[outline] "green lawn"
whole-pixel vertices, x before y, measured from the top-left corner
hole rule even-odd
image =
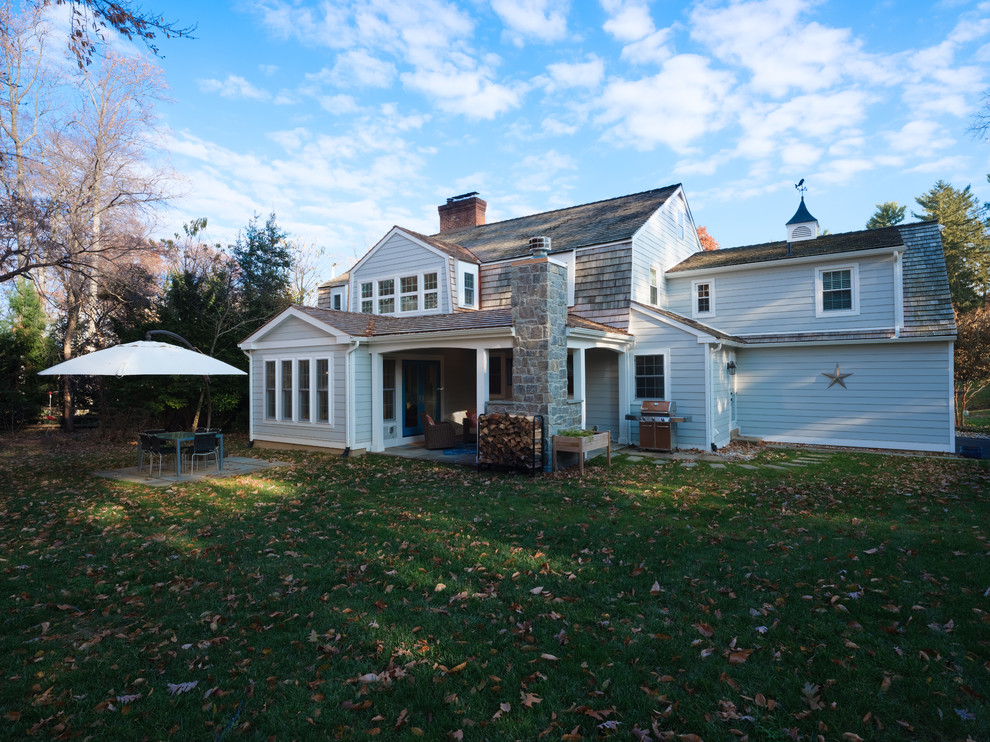
[[[252,450],[250,454],[294,462],[253,476],[159,490],[94,478],[87,471],[132,464],[133,447],[52,437],[33,447],[0,438],[0,566],[4,581],[0,641],[0,738],[236,740],[347,739],[630,740],[990,740],[990,471],[985,462],[836,453],[825,462],[782,470],[618,462],[576,474],[536,477],[484,473],[376,456],[343,459],[323,455]],[[793,461],[802,452],[765,450],[754,463]]]

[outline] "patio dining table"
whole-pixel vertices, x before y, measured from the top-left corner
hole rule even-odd
[[[174,442],[175,446],[176,466],[176,477],[182,477],[182,471],[181,447],[183,443],[191,443],[195,441],[196,432],[186,431],[171,432],[155,433],[156,437],[164,444],[169,444]],[[218,469],[222,471],[223,467],[223,433],[217,433],[218,451]],[[138,448],[138,470],[141,471],[143,464],[143,448],[139,443]]]

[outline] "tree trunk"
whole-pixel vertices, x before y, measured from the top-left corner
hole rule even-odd
[[[74,402],[72,384],[72,377],[62,376],[62,428],[68,433],[74,432]],[[70,309],[67,315],[66,331],[63,340],[62,356],[65,361],[72,357],[72,340],[75,334],[79,316],[79,309],[78,304],[74,304]]]

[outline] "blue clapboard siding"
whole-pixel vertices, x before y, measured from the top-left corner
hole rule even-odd
[[[586,406],[586,426],[590,428],[596,426],[601,431],[609,430],[613,441],[618,441],[620,433],[620,425],[618,405],[619,398],[618,381],[618,355],[611,351],[600,349],[590,349],[585,352]]]
[[[892,328],[895,323],[894,298],[894,265],[892,256],[858,257],[848,254],[842,258],[794,265],[779,262],[767,267],[683,278],[673,273],[667,280],[669,310],[692,318],[692,281],[708,281],[714,284],[715,315],[698,319],[706,324],[733,335],[826,331],[833,330]],[[817,269],[843,267],[854,263],[858,265],[859,289],[859,314],[815,316]]]
[[[361,307],[360,284],[364,282],[434,272],[438,272],[439,294],[439,308],[445,312],[450,305],[450,275],[447,258],[439,255],[417,244],[398,232],[366,259],[356,270],[351,272],[351,287],[349,299],[350,311],[359,312]],[[399,305],[399,285],[396,279],[396,309]]]
[[[677,428],[678,448],[707,448],[705,422],[706,416],[705,383],[705,356],[708,346],[698,343],[695,336],[664,324],[652,322],[635,311],[630,316],[630,331],[637,337],[633,355],[647,355],[668,351],[665,385],[665,398],[676,402],[676,413],[680,416],[690,416],[690,422],[680,423]],[[642,400],[634,398],[629,413],[639,413]],[[630,429],[631,438],[638,442],[638,426],[634,421]],[[629,380],[631,393],[635,395],[635,381],[632,375]],[[629,373],[635,375],[635,364],[631,360]]]
[[[737,400],[740,433],[776,441],[862,446],[879,446],[925,450],[950,450],[949,440],[952,432],[951,385],[951,344],[943,342],[872,345],[838,345],[801,348],[799,353],[790,348],[737,349]],[[845,389],[837,384],[829,388],[829,379],[821,374],[834,371],[837,363],[847,376]]]
[[[637,232],[632,241],[632,272],[631,299],[644,304],[650,304],[649,270],[654,266],[659,267],[659,305],[666,308],[664,271],[676,265],[702,249],[683,200],[683,195],[679,193],[664,204]],[[680,235],[677,218],[678,210],[684,210],[684,235]]]

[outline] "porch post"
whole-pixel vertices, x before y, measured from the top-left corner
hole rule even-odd
[[[585,429],[587,421],[587,399],[585,366],[586,352],[584,347],[574,350],[574,381],[575,401],[580,402],[580,428]]]
[[[383,393],[382,389],[383,377],[383,360],[381,352],[371,350],[371,436],[372,440],[371,451],[380,452],[384,451],[383,436]]]
[[[629,430],[631,426],[625,416],[630,413],[631,401],[630,391],[631,387],[631,367],[632,357],[630,348],[620,353],[618,359],[619,424],[620,430],[619,442],[626,444],[631,442]]]
[[[476,349],[476,414],[479,416],[486,413],[485,406],[487,402],[489,366],[488,362],[489,360],[487,349],[480,347]]]

